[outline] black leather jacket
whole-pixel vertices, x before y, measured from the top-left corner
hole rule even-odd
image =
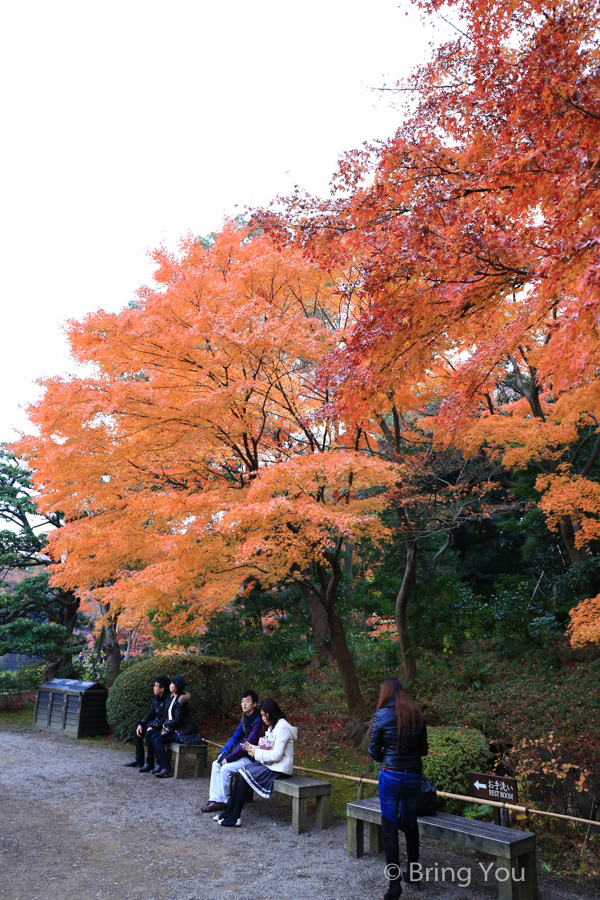
[[[425,721],[418,716],[417,723],[417,729],[414,734],[404,739],[398,748],[398,726],[393,703],[375,712],[372,722],[369,749],[369,754],[384,767],[397,770],[413,769],[418,771],[422,769],[422,757],[428,755],[427,729]]]
[[[155,729],[161,727],[166,715],[166,703],[170,697],[169,691],[165,690],[162,697],[154,695],[151,707],[145,716],[140,720],[140,724],[145,728],[151,726]]]

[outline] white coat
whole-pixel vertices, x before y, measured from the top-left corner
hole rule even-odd
[[[297,739],[298,729],[290,724],[284,719],[280,719],[275,726],[269,726],[264,738],[274,740],[274,745],[272,749],[265,749],[257,748],[254,755],[255,761],[283,774],[292,775],[293,769],[294,743]]]

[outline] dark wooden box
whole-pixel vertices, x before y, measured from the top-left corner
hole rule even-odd
[[[34,728],[60,733],[77,738],[108,734],[108,729],[106,715],[106,702],[109,691],[99,683],[56,678],[42,685],[38,690],[33,722]]]

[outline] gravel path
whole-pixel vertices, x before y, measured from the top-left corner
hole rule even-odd
[[[3,763],[0,773],[0,900],[85,900],[109,897],[113,900],[350,900],[380,900],[383,892],[383,857],[369,854],[355,862],[347,857],[345,821],[337,819],[328,831],[314,831],[314,813],[309,812],[309,833],[296,837],[291,830],[291,802],[279,796],[247,806],[240,829],[220,829],[208,815],[198,814],[207,797],[208,779],[159,780],[123,766],[130,753],[38,733],[0,732],[0,752]],[[496,883],[485,882],[480,861],[487,867],[492,859],[453,852],[446,846],[429,842],[422,849],[423,864],[471,868],[472,880],[468,887],[432,881],[419,892],[407,887],[403,896],[416,900],[497,897]],[[541,900],[574,900],[584,896],[599,897],[598,885],[583,888],[541,878]]]

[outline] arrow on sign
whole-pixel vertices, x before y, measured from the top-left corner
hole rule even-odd
[[[483,790],[487,789],[487,784],[483,784],[477,781],[474,782],[474,787],[477,789]]]

